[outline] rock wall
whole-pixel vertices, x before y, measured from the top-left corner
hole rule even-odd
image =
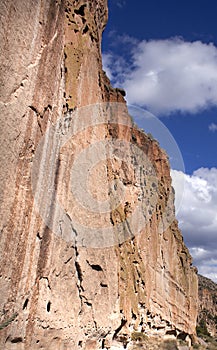
[[[115,344],[128,344],[137,331],[148,335],[184,337],[188,334],[194,336],[197,311],[197,277],[188,251],[185,246],[174,215],[174,198],[167,156],[158,144],[134,125],[127,111],[122,90],[113,88],[102,69],[100,45],[102,33],[107,21],[107,0],[78,1],[30,0],[2,0],[0,4],[1,26],[1,96],[0,107],[1,123],[0,160],[1,164],[0,201],[0,252],[1,256],[0,275],[0,347],[6,349],[36,349],[55,350],[102,349]]]
[[[208,331],[212,337],[216,337],[217,331],[217,285],[211,280],[203,276],[199,275],[198,276],[199,298],[199,304],[198,311],[199,309],[198,318],[198,326],[201,326],[201,320],[202,322],[204,321],[206,325]]]

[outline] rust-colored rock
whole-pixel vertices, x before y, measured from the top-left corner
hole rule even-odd
[[[102,68],[100,47],[102,31],[107,21],[107,0],[66,1],[4,0],[0,2],[1,25],[1,99],[0,104],[1,126],[1,137],[0,240],[1,265],[0,270],[0,349],[30,349],[59,350],[100,349],[117,344],[128,346],[133,332],[137,331],[149,335],[194,335],[197,310],[197,277],[174,216],[173,192],[167,156],[157,143],[133,125],[127,113],[122,90],[112,88]],[[94,142],[100,147],[92,152],[97,163],[90,165],[89,172],[92,176],[87,187],[95,201],[109,205],[110,210],[99,212],[91,207],[87,211],[82,203],[73,199],[72,186],[75,194],[79,184],[73,182],[72,169]],[[141,227],[136,220],[131,224],[131,218],[138,207],[142,208],[146,224]],[[97,104],[95,121],[88,118],[88,105]],[[105,225],[114,236],[94,236],[94,230],[100,233]],[[112,145],[112,157],[99,160],[105,149],[105,155],[110,155],[109,145]],[[116,182],[120,189],[120,204],[116,192]],[[74,220],[80,224],[78,231],[73,225]],[[69,130],[73,130],[69,140],[65,138]],[[78,169],[80,178],[85,169]],[[100,119],[105,113],[107,119]]]

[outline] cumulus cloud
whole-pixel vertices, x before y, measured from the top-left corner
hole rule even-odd
[[[106,72],[107,75],[110,80],[114,80],[114,79],[113,72],[112,74],[113,69],[111,65],[112,60],[113,58],[112,59],[112,54],[108,53],[102,55],[103,64],[103,68]]]
[[[213,132],[217,131],[217,124],[213,123],[212,122],[209,126],[209,130]]]
[[[124,54],[121,56],[110,54],[106,67],[113,70],[113,84],[122,86],[127,92],[127,99],[130,104],[135,104],[144,107],[157,114],[169,114],[176,111],[195,113],[201,110],[217,104],[217,48],[211,43],[206,45],[200,41],[191,42],[187,42],[180,38],[175,38],[164,40],[137,41],[132,39],[132,43],[127,43],[124,36],[121,43],[120,37],[116,40],[124,46]]]
[[[217,249],[214,249],[210,248],[210,250],[206,250],[202,248],[196,247],[190,248],[190,254],[194,257],[194,263],[199,269],[199,273],[211,279],[216,282],[217,282]]]
[[[187,175],[180,171],[172,170],[171,173],[176,194],[176,211],[179,224],[186,242],[194,259],[194,264],[199,267],[199,272],[217,281],[217,168],[200,168],[191,175]],[[180,196],[182,197],[181,204],[178,209],[177,203],[180,203]],[[182,188],[184,178],[184,193]]]

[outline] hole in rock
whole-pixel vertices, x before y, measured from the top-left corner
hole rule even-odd
[[[182,332],[178,335],[177,339],[181,339],[181,340],[185,341],[187,336],[187,333],[183,332]]]
[[[84,302],[87,306],[91,307],[92,305],[92,303],[86,301]]]
[[[11,342],[12,343],[19,343],[23,341],[22,337],[16,337],[12,339]]]
[[[89,29],[90,28],[86,25],[84,29],[83,30],[83,34],[87,33]]]
[[[92,265],[90,265],[93,270],[98,271],[103,271],[102,267],[100,265],[96,264],[97,265],[94,264]]]
[[[84,11],[86,6],[85,4],[83,5],[78,9],[75,9],[74,11],[77,15],[84,16],[85,15]]]
[[[100,285],[101,287],[106,288],[109,286],[105,283],[101,282]]]
[[[39,231],[38,233],[37,231],[37,237],[40,241],[42,238]]]
[[[24,303],[23,306],[23,310],[26,309],[29,301],[29,299],[27,298]]]
[[[92,33],[91,32],[90,37],[92,42],[96,41],[95,40],[95,39]]]
[[[51,303],[50,300],[47,304],[47,312],[50,312],[51,307]]]
[[[167,332],[166,330],[166,335],[172,335],[176,336],[177,335],[177,331],[175,330],[168,330]]]
[[[134,314],[133,310],[132,313],[132,319],[136,320],[137,318],[136,314]]]

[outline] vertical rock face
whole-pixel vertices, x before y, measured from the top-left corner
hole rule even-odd
[[[174,216],[173,193],[167,156],[157,143],[134,126],[128,114],[121,90],[112,88],[102,68],[100,47],[102,32],[107,20],[107,0],[71,1],[2,0],[0,5],[1,25],[1,92],[0,111],[1,119],[0,248],[1,257],[0,274],[0,303],[1,349],[102,349],[119,342],[127,345],[135,332],[142,332],[148,335],[159,335],[172,334],[179,336],[194,334],[197,312],[197,277]],[[82,180],[84,176],[89,190],[83,190]]]
[[[198,321],[199,327],[201,323],[205,322],[208,332],[212,335],[210,336],[216,337],[217,331],[217,285],[211,280],[203,276],[199,275],[198,274],[199,294],[199,305],[198,310],[199,312],[198,317]]]

